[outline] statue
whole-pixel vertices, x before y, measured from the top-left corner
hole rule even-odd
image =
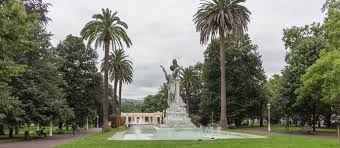
[[[167,79],[168,98],[167,103],[168,107],[166,110],[166,116],[164,120],[165,124],[162,126],[172,128],[176,127],[185,128],[191,128],[195,127],[191,121],[186,110],[186,105],[183,101],[182,97],[180,95],[180,81],[181,83],[180,73],[182,69],[182,67],[177,64],[177,60],[175,59],[174,58],[173,63],[170,67],[170,70],[173,72],[170,74],[168,74],[163,66],[161,66],[162,69],[165,75],[166,81]]]

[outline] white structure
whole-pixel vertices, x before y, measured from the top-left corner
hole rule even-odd
[[[121,113],[121,117],[125,119],[125,124],[161,124],[163,121],[163,113],[161,112],[156,112],[154,113]]]
[[[180,95],[180,85],[181,79],[179,75],[180,75],[180,70],[183,68],[178,65],[176,60],[174,58],[173,63],[173,64],[170,68],[172,72],[171,74],[167,74],[166,70],[162,67],[166,77],[167,81],[168,97],[167,101],[168,105],[168,107],[166,110],[166,114],[164,120],[164,124],[159,127],[164,128],[196,128],[196,127],[191,121],[188,114],[186,109],[186,105]]]

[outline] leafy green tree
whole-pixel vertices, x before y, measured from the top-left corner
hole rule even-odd
[[[36,19],[36,15],[30,14],[25,11],[25,6],[19,2],[15,0],[2,0],[0,3],[0,25],[1,23],[0,32],[0,107],[0,135],[4,134],[3,128],[6,124],[13,131],[13,126],[18,126],[22,120],[22,116],[24,113],[22,109],[23,107],[22,102],[16,97],[11,94],[12,88],[9,84],[11,82],[11,78],[18,76],[24,72],[26,67],[24,63],[18,63],[16,60],[16,55],[21,55],[28,51],[29,47],[32,47],[35,43],[31,38],[30,34],[35,30],[38,23]]]
[[[278,123],[283,116],[284,118],[284,113],[285,109],[283,105],[284,104],[283,101],[284,101],[281,96],[282,84],[282,79],[283,79],[281,75],[277,75],[275,74],[264,84],[264,87],[266,95],[267,100],[271,105],[271,120],[275,122],[273,123]]]
[[[102,9],[102,14],[96,14],[92,16],[93,20],[87,23],[81,32],[81,36],[88,41],[88,48],[93,42],[95,45],[95,49],[104,44],[104,81],[103,90],[104,88],[103,95],[102,107],[103,113],[103,131],[105,131],[109,128],[108,123],[108,92],[109,66],[109,60],[110,44],[114,50],[123,48],[123,43],[125,43],[127,47],[130,47],[132,44],[130,39],[125,31],[128,27],[126,23],[120,20],[121,19],[117,16],[117,12],[112,13],[112,11],[108,9]],[[116,105],[114,100],[114,109],[115,111]]]
[[[182,95],[183,93],[185,97],[186,106],[188,114],[192,113],[191,112],[191,107],[190,107],[192,96],[198,92],[200,88],[201,84],[201,82],[199,78],[198,74],[191,65],[190,67],[184,68],[181,72],[181,85]]]
[[[211,38],[213,39],[218,33],[221,42],[220,47],[220,76],[221,84],[220,91],[221,95],[220,99],[221,99],[220,121],[220,125],[223,129],[228,128],[227,113],[227,107],[226,109],[227,101],[226,94],[227,90],[226,85],[226,80],[225,51],[225,46],[224,42],[226,37],[228,38],[231,36],[242,36],[246,30],[249,19],[250,11],[246,7],[239,4],[240,3],[245,2],[245,0],[217,0],[207,1],[203,0],[197,12],[194,16],[194,21],[196,25],[196,29],[200,34],[200,42],[203,44],[208,42]]]
[[[324,26],[325,30],[325,35],[328,41],[328,46],[330,46],[331,47],[327,49],[330,50],[340,50],[340,43],[339,39],[340,33],[340,10],[340,1],[336,0],[329,0],[327,4],[327,17],[326,17]]]
[[[150,113],[155,112],[162,112],[164,108],[165,102],[164,103],[161,99],[161,96],[158,94],[154,95],[148,95],[148,96],[144,98],[144,101],[141,107],[141,111],[144,112]]]
[[[340,101],[340,51],[333,51],[328,53],[324,53],[323,56],[307,69],[306,73],[301,78],[302,82],[302,86],[296,90],[299,98],[307,98],[311,97],[314,99],[320,99],[325,102],[334,105]]]
[[[135,104],[132,102],[126,100],[122,100],[122,106],[121,111],[126,113],[141,112],[141,105],[139,104]]]
[[[283,106],[285,106],[285,115],[288,123],[290,117],[295,118],[302,118],[303,121],[307,121],[311,123],[315,129],[316,118],[318,101],[316,100],[306,98],[298,100],[296,94],[294,93],[301,85],[300,77],[305,73],[306,69],[314,63],[319,57],[320,51],[326,47],[326,41],[324,37],[324,32],[320,24],[313,23],[313,24],[302,27],[294,27],[284,30],[284,35],[283,39],[285,46],[288,51],[286,57],[286,61],[288,65],[283,72],[282,97],[285,100]],[[309,112],[313,117],[313,121],[309,121],[310,117]],[[289,126],[289,124],[286,125]]]
[[[87,118],[92,119],[96,117],[97,104],[100,99],[101,85],[101,75],[98,71],[96,64],[97,55],[95,51],[91,48],[87,48],[83,42],[82,38],[70,35],[68,35],[64,41],[60,42],[57,46],[55,50],[57,55],[60,60],[58,70],[61,74],[64,80],[67,84],[65,88],[66,95],[65,96],[68,103],[73,109],[75,114],[75,121],[81,126],[83,126]],[[61,124],[66,121],[61,120]]]

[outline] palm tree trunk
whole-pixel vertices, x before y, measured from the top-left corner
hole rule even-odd
[[[108,130],[109,129],[108,120],[108,69],[109,53],[110,43],[107,39],[105,42],[105,46],[104,65],[104,88],[102,102],[103,119],[103,123],[102,130],[103,132]]]
[[[118,76],[115,75],[113,93],[113,106],[112,111],[113,109],[113,114],[116,115],[117,113],[117,103],[119,103],[117,100],[117,88],[118,80]]]
[[[119,82],[119,104],[118,109],[119,107],[118,113],[120,116],[121,112],[121,100],[122,88],[122,84],[123,86],[122,81],[121,79]]]
[[[224,45],[225,40],[225,36],[224,29],[220,27],[219,31],[220,37],[220,61],[221,79],[221,109],[220,118],[220,122],[219,124],[222,129],[226,129],[229,127],[228,125],[226,109],[226,76],[225,72],[226,74],[225,53],[225,43]]]

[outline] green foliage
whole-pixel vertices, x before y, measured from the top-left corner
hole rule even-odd
[[[166,106],[165,102],[163,102],[160,95],[158,94],[154,95],[149,95],[143,99],[145,100],[144,101],[142,105],[141,110],[143,112],[149,113],[156,112],[162,112],[164,108],[165,104]]]
[[[242,37],[247,28],[247,25],[250,20],[250,11],[244,6],[240,4],[246,1],[244,0],[236,0],[232,1],[226,0],[216,0],[208,1],[202,0],[201,5],[195,15],[193,20],[196,25],[196,31],[200,33],[200,39],[201,43],[207,43],[210,39],[215,37],[220,33],[229,35],[233,34],[233,35]]]
[[[17,76],[21,74],[25,71],[26,66],[24,64],[18,63],[15,60],[16,55],[23,54],[29,50],[27,49],[36,43],[30,39],[30,34],[35,30],[37,22],[35,19],[36,17],[35,15],[27,14],[24,6],[15,0],[4,0],[0,2],[0,69],[0,125],[6,125],[11,127],[16,126],[22,122],[24,113],[23,106],[22,102],[15,97],[11,95],[12,88],[8,84],[11,80],[12,77]]]
[[[324,37],[324,31],[320,24],[313,23],[313,24],[302,27],[294,27],[284,30],[284,35],[283,39],[285,46],[288,51],[286,57],[286,61],[288,65],[283,71],[282,85],[281,92],[281,104],[284,108],[284,114],[287,116],[299,116],[305,120],[309,121],[312,113],[316,111],[315,105],[319,100],[311,100],[307,98],[299,100],[297,100],[297,96],[294,92],[301,86],[301,76],[305,73],[307,68],[313,64],[319,57],[320,53],[326,46],[326,40]]]
[[[97,56],[96,52],[92,49],[85,46],[83,42],[82,38],[68,35],[65,40],[59,43],[55,51],[59,59],[59,63],[58,70],[61,74],[64,81],[67,83],[65,87],[66,96],[65,96],[68,103],[74,110],[75,114],[75,121],[81,125],[85,123],[87,118],[95,118],[97,114],[97,105],[100,99],[102,78],[101,74],[97,72],[96,63]]]
[[[121,112],[129,113],[138,112],[136,113],[141,112],[141,105],[139,104],[135,104],[129,101],[126,101],[122,100],[121,107]]]
[[[284,101],[281,96],[282,84],[283,83],[282,81],[283,77],[279,75],[274,75],[265,83],[264,88],[266,93],[266,97],[271,105],[271,119],[277,122],[281,119],[280,118],[284,116],[285,110]]]
[[[109,79],[111,82],[114,81],[113,92],[112,96],[110,99],[114,101],[118,102],[118,111],[122,110],[121,109],[121,95],[123,82],[126,83],[132,83],[133,79],[133,66],[132,68],[133,63],[128,59],[129,56],[121,49],[117,49],[119,50],[114,50],[109,57],[108,71],[109,73]],[[101,71],[103,72],[105,71],[104,67],[105,67],[104,61],[101,66]],[[119,98],[117,99],[118,94],[117,96],[118,82],[119,84]]]
[[[313,65],[308,68],[306,74],[303,75],[302,78],[303,85],[296,91],[300,99],[312,97],[313,99],[317,99],[321,98],[324,102],[333,104],[334,103],[340,103],[340,51],[332,51],[334,52],[326,53],[318,60]]]
[[[328,40],[328,43],[330,47],[328,50],[340,50],[340,43],[339,39],[340,33],[340,1],[336,0],[329,0],[328,5],[327,17],[326,17],[324,26],[326,34],[327,35],[325,35]]]
[[[197,102],[198,97],[202,81],[201,83],[201,81],[197,70],[193,69],[195,68],[191,66],[183,69],[182,70],[180,75],[181,79],[181,92],[184,97],[183,98],[186,103],[187,110],[188,114],[191,114],[196,102]]]
[[[226,64],[227,68],[226,70],[227,90],[228,106],[227,111],[232,122],[235,122],[239,125],[244,118],[253,118],[260,117],[262,113],[261,107],[265,101],[262,93],[262,86],[261,86],[265,79],[264,72],[262,66],[261,57],[257,51],[257,46],[252,44],[248,36],[244,36],[241,40],[236,40],[230,39],[226,41]],[[205,59],[203,69],[203,86],[201,96],[200,109],[200,113],[202,116],[203,123],[207,123],[211,116],[212,112],[214,112],[214,120],[218,119],[219,107],[219,76],[219,63],[218,54],[219,44],[218,40],[214,40],[208,47],[204,54]]]
[[[108,9],[102,9],[102,14],[96,14],[92,16],[93,20],[87,23],[81,31],[80,33],[84,40],[87,40],[89,48],[92,43],[94,43],[96,49],[104,44],[104,73],[103,94],[102,106],[103,114],[103,131],[107,130],[108,124],[107,120],[108,118],[108,108],[107,104],[109,100],[108,97],[109,90],[108,89],[109,84],[108,80],[109,70],[109,63],[110,43],[113,50],[119,49],[123,49],[123,43],[129,48],[132,44],[131,40],[128,36],[126,32],[128,25],[124,22],[117,16],[117,12],[113,12],[107,8]],[[114,89],[113,102],[112,107],[113,113],[116,113],[116,102],[117,78],[114,84]]]

